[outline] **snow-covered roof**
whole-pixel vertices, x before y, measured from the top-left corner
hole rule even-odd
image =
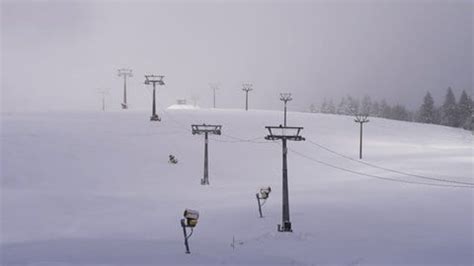
[[[194,109],[200,109],[199,106],[197,106],[186,104],[174,104],[170,106],[166,109],[187,109],[185,110]]]

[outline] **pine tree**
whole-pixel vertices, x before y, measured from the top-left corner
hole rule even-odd
[[[347,102],[345,97],[342,97],[340,102],[337,107],[336,113],[342,115],[346,115],[348,114],[347,110],[348,110]]]
[[[442,110],[442,106],[438,106],[440,107],[435,107],[435,124],[441,125]]]
[[[459,124],[459,120],[457,114],[457,109],[456,100],[453,92],[450,86],[447,90],[447,92],[444,103],[442,106],[441,111],[441,124],[444,125],[453,127],[457,127]]]
[[[373,101],[372,103],[371,112],[370,110],[370,115],[374,117],[379,117],[381,116],[380,111],[380,106],[378,102],[377,101]]]
[[[474,102],[472,98],[469,99],[470,105],[470,109],[471,115],[468,119],[464,124],[464,128],[472,131],[472,134],[474,134]]]
[[[417,121],[423,123],[427,123],[432,124],[436,122],[436,112],[434,104],[434,101],[430,93],[431,92],[427,92],[424,98],[423,104],[421,105],[418,116]]]
[[[328,104],[326,98],[324,98],[320,108],[320,112],[323,113],[328,113]]]
[[[392,108],[391,113],[392,119],[406,121],[410,121],[410,113],[407,111],[405,107],[399,104],[397,104]]]
[[[327,112],[331,114],[335,114],[336,112],[336,108],[334,104],[332,99],[330,100],[329,101],[327,107]]]
[[[465,91],[463,90],[458,103],[457,105],[459,124],[459,126],[462,126],[463,128],[467,127],[470,123],[471,118],[472,114],[471,105],[471,101],[472,101]]]
[[[381,117],[386,118],[392,118],[392,112],[391,108],[384,99],[381,103],[380,106]]]
[[[370,114],[372,105],[372,102],[370,97],[366,95],[363,99],[361,103],[360,112],[360,113],[365,115],[366,114]]]
[[[347,101],[348,111],[347,109],[348,114],[353,115],[358,114],[359,112],[359,101],[355,99],[350,96],[347,97]]]

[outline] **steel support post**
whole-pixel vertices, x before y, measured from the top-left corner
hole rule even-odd
[[[246,91],[246,109],[244,110],[248,111],[248,92],[250,91]]]
[[[282,185],[283,191],[282,189],[283,194],[282,219],[282,224],[280,230],[286,232],[292,232],[290,219],[289,202],[289,195],[288,180],[287,157],[287,139],[283,137],[282,141],[283,145],[282,150],[283,155],[282,162]]]
[[[360,126],[360,145],[359,154],[359,158],[362,159],[362,147],[363,131],[363,124],[361,121]]]
[[[204,174],[203,179],[201,183],[204,185],[209,185],[209,181],[208,164],[208,134],[209,133],[205,132],[205,139],[204,156]]]
[[[153,94],[152,109],[152,117],[155,117],[156,115],[156,101],[155,96],[156,98],[156,92],[155,83],[153,83]]]
[[[124,99],[123,99],[124,101],[122,107],[123,109],[127,109],[127,98],[126,83],[126,75],[124,75],[124,93],[123,95]]]
[[[258,193],[257,192],[256,196],[258,204],[258,207],[260,218],[263,218],[261,204],[260,198]]]

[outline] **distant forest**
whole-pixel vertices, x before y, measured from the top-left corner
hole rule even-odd
[[[351,115],[360,114],[397,120],[418,122],[423,123],[444,125],[446,126],[462,128],[469,130],[474,130],[473,119],[474,103],[472,98],[463,90],[458,100],[450,87],[448,87],[443,105],[436,105],[432,97],[430,92],[427,92],[423,99],[421,99],[421,106],[415,111],[408,110],[405,106],[398,104],[392,106],[384,100],[380,101],[372,100],[369,96],[365,96],[360,100],[351,96],[344,97],[336,104],[332,99],[324,100],[319,108],[312,104],[309,109],[310,112],[314,112],[345,115]]]

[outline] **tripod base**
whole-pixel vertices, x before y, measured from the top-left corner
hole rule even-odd
[[[150,117],[150,121],[161,121],[161,119],[158,115],[154,114]]]
[[[121,103],[122,110],[123,109],[128,109],[128,107],[126,103]]]
[[[201,179],[201,185],[209,185],[209,181],[206,179]]]
[[[278,225],[278,231],[281,232],[293,232],[291,226],[291,222],[285,222],[284,221],[283,226],[279,224]]]

